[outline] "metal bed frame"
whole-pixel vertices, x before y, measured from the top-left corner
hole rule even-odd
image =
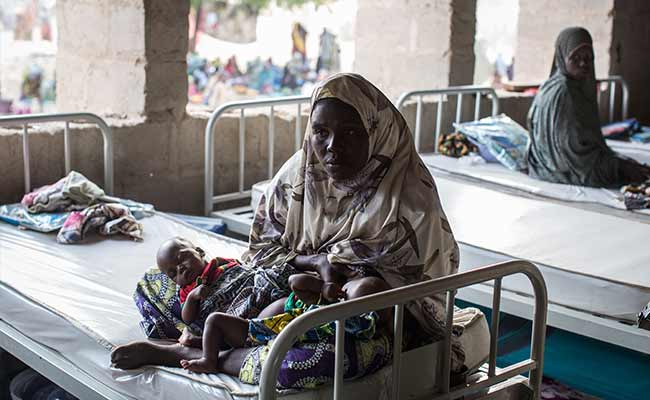
[[[333,396],[334,400],[342,399],[343,386],[344,329],[345,319],[372,310],[378,310],[391,307],[394,309],[394,343],[402,343],[404,306],[407,302],[433,294],[446,293],[446,319],[443,351],[439,355],[441,368],[438,378],[438,393],[431,393],[433,399],[456,399],[468,395],[479,393],[519,375],[528,372],[527,386],[532,390],[532,399],[539,399],[542,378],[544,345],[546,326],[547,294],[544,280],[539,270],[530,261],[514,260],[391,290],[322,308],[302,315],[286,327],[275,340],[261,373],[260,388],[260,400],[275,399],[277,395],[276,384],[280,368],[285,355],[298,337],[314,326],[336,320],[335,357],[335,366]],[[473,383],[464,383],[454,387],[450,387],[451,367],[451,333],[456,289],[492,280],[494,281],[492,303],[492,310],[489,360],[486,374]],[[534,310],[530,358],[497,371],[496,364],[502,277],[523,273],[533,285],[535,303]],[[395,400],[399,399],[400,389],[400,365],[402,350],[400,346],[395,346],[393,351],[391,399]],[[520,383],[511,382],[512,386],[506,385],[502,390],[509,390]]]
[[[434,152],[437,152],[437,145],[440,134],[442,119],[442,114],[445,102],[449,100],[450,96],[456,95],[456,110],[455,123],[461,123],[463,104],[463,95],[474,95],[474,120],[478,120],[480,116],[481,100],[483,95],[491,98],[491,115],[496,116],[499,111],[499,100],[496,92],[492,87],[472,86],[459,86],[449,88],[425,90],[415,90],[406,92],[400,95],[396,104],[397,109],[401,112],[406,102],[413,98],[417,98],[414,133],[414,138],[416,149],[420,153],[421,125],[423,100],[425,96],[436,96],[438,97],[436,110]]]
[[[481,100],[483,96],[491,98],[491,116],[496,116],[500,110],[500,106],[498,94],[492,87],[480,86],[459,86],[441,89],[419,90],[408,91],[401,94],[396,103],[398,110],[402,111],[406,103],[415,99],[416,103],[414,134],[416,149],[420,152],[421,125],[423,101],[424,97],[437,96],[436,108],[434,153],[438,152],[437,144],[440,134],[443,110],[445,102],[450,100],[451,96],[456,96],[456,110],[455,123],[462,123],[463,95],[474,95],[474,122],[480,118],[481,108]],[[621,76],[611,76],[597,80],[597,89],[600,94],[603,85],[606,85],[609,96],[608,111],[608,122],[614,122],[617,94],[617,87],[621,86],[622,94],[620,108],[620,114],[623,120],[627,119],[629,104],[629,89],[627,84]]]
[[[596,80],[598,83],[598,91],[600,94],[603,83],[608,86],[609,95],[608,114],[608,120],[610,123],[614,122],[614,112],[616,104],[616,91],[617,86],[620,86],[622,91],[621,104],[621,119],[624,120],[628,118],[629,94],[629,88],[627,83],[622,76],[609,76],[609,77]],[[600,96],[598,96],[598,100],[600,101]]]
[[[113,195],[113,137],[111,129],[102,118],[94,114],[88,113],[56,113],[52,114],[34,114],[10,116],[4,116],[0,117],[0,127],[22,126],[23,159],[24,169],[25,193],[31,192],[30,156],[29,151],[28,127],[30,123],[64,122],[64,149],[65,169],[67,175],[71,170],[71,142],[69,130],[70,123],[91,123],[95,124],[99,127],[103,137],[104,149],[104,190],[109,195]]]
[[[268,147],[268,180],[273,177],[274,158],[273,151],[275,132],[274,118],[276,106],[296,105],[297,109],[295,129],[295,150],[299,149],[303,134],[300,128],[302,106],[309,103],[310,96],[291,96],[287,97],[230,102],[219,107],[211,115],[205,130],[204,203],[204,215],[222,219],[230,231],[248,237],[253,217],[253,211],[250,205],[214,211],[214,206],[234,200],[240,200],[250,198],[253,190],[245,187],[244,181],[245,163],[245,140],[246,134],[245,109],[269,108]],[[481,101],[484,96],[491,100],[490,115],[495,116],[500,112],[499,96],[492,87],[476,86],[460,86],[442,89],[416,90],[403,93],[396,103],[397,110],[402,111],[405,104],[415,98],[416,104],[414,135],[416,150],[420,153],[422,110],[425,97],[437,96],[437,109],[435,122],[435,143],[437,143],[440,133],[444,103],[451,101],[451,96],[456,96],[456,108],[455,123],[462,123],[463,100],[464,96],[474,96],[474,120],[480,119],[481,111]],[[239,112],[239,164],[238,169],[239,185],[237,191],[219,195],[214,195],[214,139],[217,120],[228,112]],[[609,120],[612,121],[616,104],[616,89],[619,85],[622,89],[621,112],[623,119],[627,117],[629,98],[629,92],[627,84],[619,75],[597,80],[599,84],[607,84],[609,89]],[[433,152],[439,152],[436,145]]]
[[[77,367],[60,354],[32,339],[27,335],[13,327],[9,321],[0,320],[0,348],[10,353],[41,374],[76,396],[82,399],[126,399],[128,398],[115,391]],[[0,117],[0,127],[22,126],[22,133],[25,189],[26,193],[32,189],[31,184],[29,144],[29,124],[56,122],[64,122],[64,154],[66,175],[71,169],[71,145],[69,127],[71,123],[94,123],[100,128],[103,137],[104,157],[104,188],[107,194],[113,194],[113,140],[112,131],[103,119],[94,114],[88,113],[60,113],[58,114],[35,114]]]
[[[310,96],[287,96],[287,97],[230,102],[218,107],[210,116],[205,132],[204,207],[204,212],[206,216],[221,218],[226,224],[229,230],[248,237],[253,216],[253,211],[250,205],[221,211],[213,211],[215,205],[235,200],[250,198],[253,190],[244,186],[246,121],[245,109],[269,108],[268,145],[268,179],[272,179],[274,172],[275,107],[296,105],[296,113],[294,147],[297,152],[300,148],[304,133],[301,129],[301,114],[303,105],[308,104],[310,100]],[[216,123],[218,119],[226,113],[232,111],[239,111],[239,148],[238,191],[214,196],[214,140]]]
[[[549,304],[549,325],[584,336],[632,350],[639,353],[650,354],[650,332],[606,318],[555,304]],[[499,108],[498,98],[493,89],[484,87],[467,87],[462,86],[443,89],[422,90],[407,92],[400,96],[397,105],[401,108],[408,101],[412,101],[415,97],[417,102],[416,115],[416,133],[419,128],[422,109],[422,97],[434,95],[438,96],[438,114],[436,118],[436,144],[440,129],[440,103],[444,98],[449,99],[457,95],[457,107],[462,106],[462,95],[468,93],[476,95],[474,120],[478,120],[480,113],[479,96],[487,94],[492,97],[492,115],[497,115]],[[622,116],[627,116],[629,98],[627,84],[619,75],[598,80],[600,89],[600,83],[607,84],[609,91],[609,118],[613,118],[616,101],[616,85],[621,86],[622,92],[620,111]],[[509,314],[525,318],[530,314],[532,303],[526,296],[505,289],[503,297],[503,310]],[[491,289],[483,285],[477,285],[461,290],[459,296],[464,300],[486,307],[490,307]],[[456,123],[461,122],[462,110],[456,108]]]
[[[260,396],[262,400],[276,398],[275,383],[277,379],[278,367],[296,337],[311,327],[335,319],[339,327],[347,318],[368,310],[395,307],[394,321],[396,342],[401,342],[404,304],[416,298],[443,292],[447,293],[447,309],[446,332],[441,360],[443,367],[440,377],[442,394],[436,398],[452,399],[467,394],[481,392],[494,388],[493,392],[505,393],[514,388],[521,390],[522,380],[510,379],[524,372],[530,372],[525,388],[538,399],[542,375],[544,340],[546,321],[547,297],[545,284],[540,272],[534,265],[524,261],[513,261],[405,287],[325,308],[306,314],[298,319],[276,340],[266,365],[263,369]],[[493,309],[496,317],[492,319],[489,361],[486,374],[471,384],[450,388],[451,338],[453,307],[456,289],[494,279]],[[82,371],[59,353],[37,342],[11,325],[11,321],[0,321],[0,347],[9,352],[69,392],[83,399],[124,399],[128,398]],[[496,367],[496,358],[499,320],[498,315],[501,296],[500,285],[502,277],[522,272],[528,277],[535,289],[534,325],[530,358],[500,371]],[[68,124],[82,120],[95,122],[102,131],[104,139],[104,160],[106,185],[112,188],[112,134],[106,123],[97,115],[82,113],[28,115],[0,118],[0,126],[23,124],[26,189],[29,189],[29,150],[27,138],[28,124],[57,121],[65,121],[65,147],[66,171],[70,170],[70,150],[68,134]],[[342,388],[344,329],[337,329],[334,398],[339,400]],[[394,348],[392,399],[397,399],[399,395],[399,362],[401,358],[401,348]],[[304,98],[290,99],[300,105]],[[268,168],[273,168],[271,160]]]

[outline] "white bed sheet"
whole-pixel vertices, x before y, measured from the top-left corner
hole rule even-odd
[[[111,388],[127,396],[140,399],[215,398],[256,398],[257,388],[226,375],[189,374],[178,368],[150,367],[132,371],[124,371],[110,368],[109,355],[112,346],[145,339],[138,325],[140,318],[131,296],[136,283],[146,268],[152,265],[155,253],[161,242],[172,236],[183,236],[202,246],[210,254],[237,258],[243,250],[240,242],[199,230],[172,218],[159,213],[144,220],[144,241],[140,243],[115,238],[101,239],[81,245],[60,245],[55,243],[55,236],[22,230],[4,223],[0,224],[0,306],[0,318],[32,339],[58,352],[78,367]],[[473,368],[484,361],[488,353],[489,333],[485,319],[481,314],[471,318],[466,311],[457,317],[467,326],[461,340],[468,350],[468,365]],[[377,374],[349,383],[350,395],[376,397],[387,390],[390,380],[390,368],[385,368]],[[324,398],[330,389],[322,389],[285,395],[292,399],[309,399]],[[416,386],[406,384],[404,388],[422,387],[433,380],[421,375],[415,378]],[[418,358],[436,349],[424,347],[408,356]],[[416,365],[406,357],[403,365]]]
[[[549,290],[549,301],[592,313],[630,321],[635,320],[637,314],[650,299],[650,253],[644,239],[650,237],[650,224],[635,220],[572,207],[556,203],[517,196],[478,186],[472,183],[436,176],[436,182],[443,206],[457,240],[464,244],[461,248],[461,269],[468,269],[491,262],[501,261],[502,257],[526,259],[540,265]],[[533,293],[527,281],[513,277],[504,279],[503,288],[524,293]]]
[[[594,203],[621,210],[625,210],[622,194],[617,190],[587,187],[546,182],[532,178],[520,172],[510,170],[498,163],[471,163],[469,156],[460,159],[432,153],[421,154],[421,156],[426,165],[434,172],[441,172],[463,177],[467,177],[480,182],[488,182],[509,189],[523,192],[538,196],[571,202],[584,203]],[[613,149],[621,154],[650,165],[650,145],[637,144],[625,142],[607,141]],[[639,219],[639,214],[650,216],[650,210],[635,210],[628,215]]]

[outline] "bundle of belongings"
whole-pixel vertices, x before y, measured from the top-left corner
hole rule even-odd
[[[478,152],[477,147],[463,134],[457,132],[443,135],[439,138],[438,146],[438,150],[440,154],[451,157],[458,158],[469,155],[469,154]]]
[[[525,170],[527,166],[526,155],[530,140],[527,131],[514,121],[503,114],[497,116],[484,118],[478,121],[459,123],[454,123],[456,133],[446,135],[441,138],[439,144],[439,153],[454,157],[462,157],[476,151],[487,162],[500,163],[510,170],[519,171]]]
[[[153,206],[132,201],[109,196],[97,185],[78,172],[71,171],[68,175],[51,185],[47,185],[25,195],[20,203],[0,206],[0,220],[26,228],[42,232],[50,232],[58,230],[57,243],[70,244],[82,242],[90,231],[97,231],[104,236],[120,234],[136,240],[142,240],[143,225],[136,220],[153,214]]]
[[[638,315],[637,321],[637,325],[638,327],[646,330],[650,330],[650,301],[641,311]]]
[[[630,210],[634,210],[650,208],[650,181],[647,181],[641,184],[634,184],[626,185],[621,188],[621,192],[624,197],[624,202],[626,209]]]
[[[650,127],[641,126],[637,120],[632,118],[619,122],[612,123],[602,126],[601,130],[603,135],[606,139],[619,140],[628,140],[633,142],[646,143],[650,142]]]

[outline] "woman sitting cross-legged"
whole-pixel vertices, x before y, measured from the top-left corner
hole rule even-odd
[[[594,187],[609,187],[629,183],[638,183],[650,178],[650,167],[619,155],[608,147],[602,135],[597,98],[597,83],[595,78],[592,39],[588,31],[583,28],[575,27],[562,30],[556,41],[554,62],[549,79],[541,87],[528,114],[528,123],[531,136],[531,143],[528,155],[529,176],[545,181]]]

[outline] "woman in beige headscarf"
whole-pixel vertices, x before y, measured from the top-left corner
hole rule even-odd
[[[257,272],[276,270],[294,274],[297,270],[318,272],[325,281],[332,281],[336,275],[356,275],[354,291],[355,296],[403,286],[455,273],[458,268],[458,248],[441,206],[434,182],[415,150],[411,134],[401,114],[379,90],[357,74],[338,74],[321,83],[313,93],[310,118],[303,147],[277,173],[260,202],[251,231],[249,251],[243,257]],[[283,363],[277,384],[286,388],[314,387],[332,378],[334,358],[333,347],[324,341],[316,344],[307,344],[286,356],[291,362]],[[119,368],[135,368],[146,364],[179,365],[179,360],[201,358],[201,350],[183,345],[136,342],[113,351],[112,361]],[[376,372],[390,360],[390,344],[385,334],[363,343],[346,340],[346,380]],[[255,348],[234,349],[219,355],[219,371],[239,376],[243,382],[256,384],[268,350],[269,345]],[[419,324],[432,340],[443,338],[445,315],[441,296],[433,296],[407,304],[406,323]],[[286,282],[276,279],[271,284],[256,289],[258,298],[270,301],[287,294]],[[452,340],[452,369],[459,370],[463,364],[464,354],[457,341]]]
[[[337,74],[321,83],[312,94],[312,111],[302,151],[295,154],[274,177],[257,209],[250,237],[250,248],[244,258],[258,266],[270,266],[288,263],[301,270],[315,270],[325,279],[342,269],[352,269],[366,276],[379,276],[392,288],[399,287],[455,273],[458,268],[458,248],[442,208],[433,179],[416,152],[410,132],[404,119],[383,93],[361,76],[354,74]],[[408,311],[430,335],[437,339],[443,336],[444,309],[441,296],[422,298],[407,305]],[[462,350],[455,345],[455,364],[462,363]]]

